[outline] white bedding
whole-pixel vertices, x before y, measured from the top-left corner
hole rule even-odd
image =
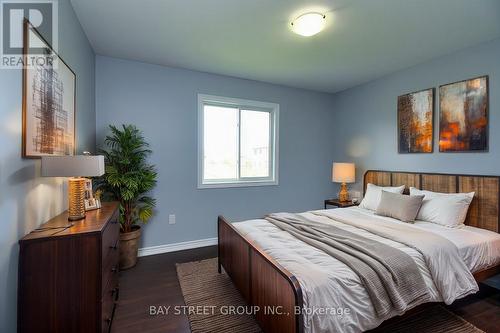
[[[378,326],[382,321],[395,315],[395,312],[383,318],[377,317],[368,295],[356,274],[344,264],[323,252],[299,240],[265,220],[260,219],[234,223],[234,227],[253,240],[267,253],[298,278],[303,293],[304,307],[311,309],[335,309],[339,311],[349,309],[350,315],[317,314],[304,313],[305,332],[361,332]],[[418,222],[410,227],[420,228],[439,234],[457,245],[468,268],[478,270],[496,263],[500,260],[500,241],[494,235],[471,227],[465,227],[461,229],[452,229],[423,222]],[[422,254],[416,250],[400,243],[376,235],[362,229],[307,212],[303,214],[309,218],[333,224],[344,229],[402,250],[414,259],[423,277],[432,301],[443,301],[432,279]],[[355,210],[369,216],[374,214],[370,211],[354,207],[343,209],[343,213]],[[466,295],[478,291],[477,285],[471,285]],[[443,263],[443,279],[451,278]],[[382,218],[397,223],[403,223],[390,218]],[[373,215],[374,219],[383,217]],[[463,297],[463,294],[455,297]],[[489,240],[484,242],[479,240]]]
[[[459,228],[451,228],[428,222],[420,221],[416,221],[413,226],[438,234],[447,239],[456,245],[462,258],[470,271],[474,273],[491,267],[500,264],[500,234],[486,230],[469,226],[463,226]]]

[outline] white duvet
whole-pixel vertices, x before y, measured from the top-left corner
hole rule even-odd
[[[393,313],[381,318],[377,316],[366,291],[357,275],[343,263],[321,251],[299,240],[265,220],[260,219],[234,223],[234,226],[243,234],[253,240],[266,252],[296,277],[302,289],[304,305],[309,311],[304,312],[305,332],[360,332],[377,327],[380,323],[397,314]],[[338,227],[394,247],[410,255],[415,261],[423,277],[432,301],[443,301],[442,295],[438,292],[422,254],[416,250],[407,246],[356,227],[335,221],[329,218],[306,212],[303,216],[320,222],[331,223]],[[344,218],[352,212],[353,220],[358,213],[369,215],[375,224],[378,218],[397,223],[403,223],[396,220],[375,216],[372,212],[358,208],[350,208],[339,210],[329,210],[329,215],[334,216],[335,212],[341,213]],[[448,296],[447,303],[459,298],[478,291],[478,285],[472,280],[466,291],[454,291],[451,286],[446,292]],[[488,253],[494,258],[491,262],[500,259],[500,241],[496,250],[487,247],[483,249],[483,253]],[[451,278],[450,268],[445,261],[438,266],[442,268],[442,276],[445,281]],[[455,237],[465,242],[465,235],[457,231]],[[481,266],[480,260],[471,260],[473,266]],[[442,227],[431,232],[440,231],[439,235],[454,241],[442,234]],[[427,228],[418,223],[410,226],[416,228]],[[464,263],[470,268],[472,264]],[[331,312],[344,313],[337,315]],[[468,250],[470,256],[473,251]]]

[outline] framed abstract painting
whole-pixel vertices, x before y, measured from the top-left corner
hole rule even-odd
[[[45,156],[75,155],[75,111],[76,75],[62,59],[58,56],[35,28],[26,20],[24,24],[24,48],[23,85],[23,115],[22,156],[28,158],[38,158]],[[37,59],[37,61],[27,61],[30,59]]]
[[[439,91],[440,103],[439,148],[440,152],[488,151],[488,145],[488,76],[483,76],[440,86]]]
[[[398,97],[398,104],[397,108],[398,116],[398,149],[399,153],[433,153],[433,125],[434,103],[434,88],[423,90],[403,95]]]

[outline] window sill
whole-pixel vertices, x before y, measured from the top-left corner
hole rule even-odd
[[[273,180],[271,181],[267,180],[265,181],[252,181],[234,182],[222,183],[224,182],[212,183],[199,183],[197,187],[199,189],[222,188],[232,188],[245,187],[268,186],[274,186],[278,185],[278,181],[277,180]]]

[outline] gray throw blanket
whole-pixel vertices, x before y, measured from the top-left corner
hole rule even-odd
[[[407,223],[396,223],[388,221],[379,216],[368,215],[357,209],[339,209],[315,211],[310,213],[319,217],[325,218],[362,229],[374,234],[406,245],[416,250],[422,254],[433,281],[445,304],[450,304],[457,299],[478,291],[478,286],[472,274],[467,267],[457,248],[452,242],[437,234],[417,228]]]
[[[382,317],[394,310],[402,314],[410,306],[430,299],[425,283],[414,260],[408,254],[392,247],[331,225],[314,221],[297,214],[285,213],[267,215],[266,220],[304,242],[330,255],[345,264],[357,274],[366,289],[377,315]]]

